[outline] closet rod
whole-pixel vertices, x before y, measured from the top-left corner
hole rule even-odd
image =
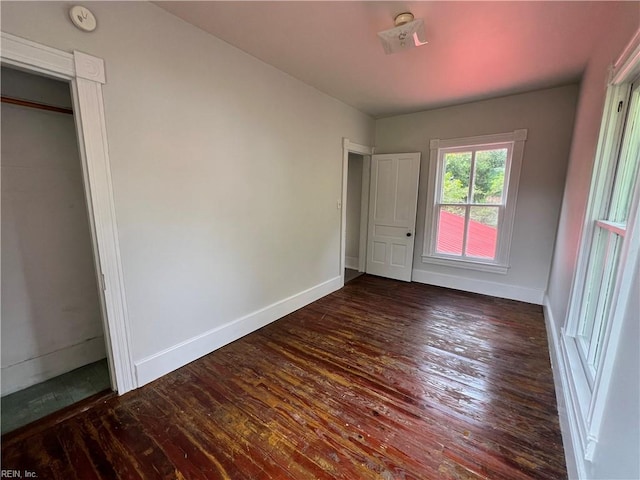
[[[2,103],[6,103],[33,108],[50,111],[67,114],[73,114],[73,110],[69,108],[53,106],[51,105],[43,104],[26,100],[18,99],[2,95],[1,98]]]

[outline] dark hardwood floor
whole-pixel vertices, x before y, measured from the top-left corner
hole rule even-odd
[[[120,397],[112,396],[95,401],[88,410],[36,424],[2,437],[2,468],[34,471],[40,479],[153,479],[157,478],[232,479],[481,479],[502,480],[567,478],[541,307],[417,284],[409,284],[365,275],[350,282],[345,288],[140,389]]]

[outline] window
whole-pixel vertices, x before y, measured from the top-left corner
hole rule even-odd
[[[504,273],[508,270],[509,250],[515,210],[518,179],[527,130],[518,130],[511,133],[447,140],[431,140],[431,155],[430,188],[432,195],[427,213],[423,262]]]
[[[578,434],[579,450],[587,461],[593,460],[597,446],[599,431],[607,396],[608,383],[611,379],[623,312],[627,297],[638,294],[630,289],[638,255],[640,186],[638,175],[640,168],[640,77],[631,83],[612,84],[609,89],[591,188],[577,272],[573,287],[570,307],[562,339],[562,355],[567,366],[570,398],[568,415]]]
[[[625,102],[628,107],[622,132],[622,141],[619,153],[608,166],[606,193],[600,200],[601,204],[595,213],[587,269],[576,329],[573,336],[590,385],[593,385],[602,353],[603,341],[615,288],[615,282],[622,252],[622,245],[626,235],[632,198],[638,176],[638,169],[640,161],[640,87],[637,80],[631,88],[630,98]]]

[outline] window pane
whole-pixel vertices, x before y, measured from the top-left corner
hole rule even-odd
[[[478,203],[501,204],[503,200],[503,195],[505,175],[505,168],[508,150],[504,148],[499,149],[476,151],[475,171],[473,191],[473,203]]]
[[[607,326],[606,318],[608,319],[615,286],[615,281],[619,264],[619,259],[621,251],[622,237],[612,233],[608,233],[610,238],[607,255],[607,261],[610,267],[606,272],[600,290],[600,301],[602,304],[599,308],[591,339],[591,349],[592,365],[599,365],[603,345],[605,330]]]
[[[499,213],[499,207],[486,207],[470,207],[470,215],[466,248],[466,255],[469,256],[488,259],[495,259],[497,242],[497,229]]]
[[[586,338],[587,344],[592,334],[599,293],[599,288],[602,283],[606,264],[606,251],[608,236],[607,232],[599,228],[595,228],[592,244],[592,248],[587,273],[584,296],[582,300],[581,320],[579,326],[578,335]],[[586,359],[587,353],[585,350],[584,357]]]
[[[462,256],[462,252],[465,218],[465,207],[444,206],[440,207],[437,240],[437,253],[442,253]]]
[[[633,94],[623,135],[623,140],[615,176],[613,192],[609,209],[608,219],[615,222],[626,223],[628,219],[629,210],[636,180],[638,176],[638,170],[640,162],[640,88],[636,87]]]
[[[605,329],[614,290],[615,279],[621,250],[622,238],[614,233],[597,227],[594,235],[592,256],[588,267],[586,289],[578,334],[583,340],[579,344],[583,361],[595,365],[599,359],[602,343],[602,337]]]
[[[457,153],[446,153],[444,159],[444,170],[442,186],[442,203],[466,203],[469,195],[469,185],[471,173],[471,164],[472,152],[459,152]]]

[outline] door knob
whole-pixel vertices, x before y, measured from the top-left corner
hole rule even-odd
[[[407,237],[411,237],[412,235],[412,233],[411,232],[407,232],[406,235]]]

